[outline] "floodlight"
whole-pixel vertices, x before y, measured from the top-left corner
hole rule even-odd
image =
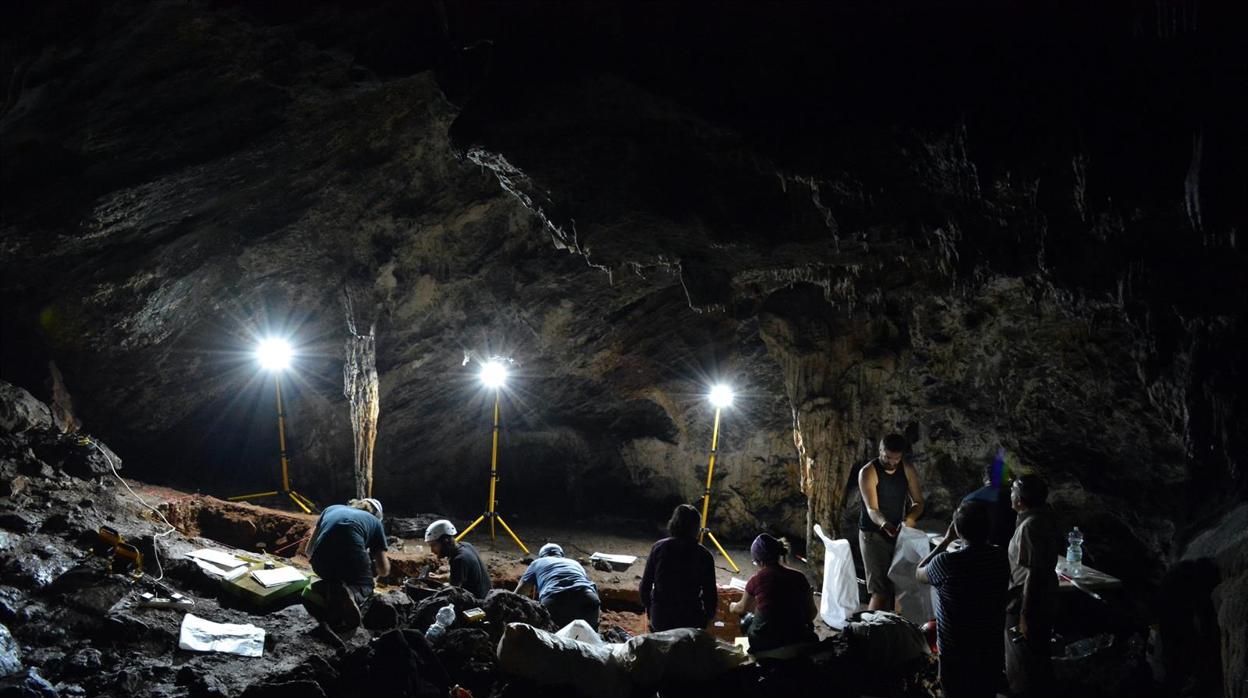
[[[722,408],[731,406],[734,398],[734,394],[731,388],[724,384],[716,384],[711,390],[709,396],[710,402],[717,408]]]
[[[496,389],[502,387],[506,380],[508,372],[506,366],[496,360],[492,360],[483,365],[480,374],[480,378],[483,384],[488,388]]]
[[[497,510],[498,464],[501,396],[501,389],[507,378],[508,370],[503,362],[495,359],[487,362],[481,366],[480,379],[485,387],[496,390],[493,411],[492,441],[488,508],[465,529],[454,538],[457,542],[465,537],[480,524],[485,521],[489,522],[492,540],[496,538],[496,522],[501,525],[514,542],[527,555],[531,553],[518,536],[510,527]]]
[[[713,478],[717,457],[721,410],[732,405],[734,396],[732,389],[728,385],[720,383],[713,386],[709,394],[709,400],[715,408],[714,425],[701,513],[701,523],[698,540],[702,542],[704,537],[708,537],[735,572],[739,572],[740,568],[722,546],[708,527],[708,517],[710,500],[712,492]]]
[[[293,351],[288,341],[281,338],[271,337],[262,340],[256,349],[256,358],[262,367],[274,375],[276,404],[278,421],[279,455],[281,470],[281,489],[277,490],[247,494],[230,497],[231,502],[282,495],[286,496],[306,513],[313,513],[316,509],[315,504],[305,496],[292,489],[289,474],[290,466],[286,447],[285,428],[285,416],[281,387],[282,372],[290,366]]]
[[[264,369],[271,371],[281,371],[289,367],[293,352],[290,345],[286,340],[279,338],[266,338],[259,343],[256,352],[256,358]]]

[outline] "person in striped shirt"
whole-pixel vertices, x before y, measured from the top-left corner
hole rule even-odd
[[[1004,649],[1001,632],[1004,623],[1010,578],[1010,566],[1006,549],[988,543],[991,526],[991,507],[984,502],[966,501],[955,511],[954,520],[942,543],[920,563],[916,571],[918,580],[936,587],[939,600],[937,614],[941,685],[947,698],[993,698],[1001,679],[1004,662]],[[946,550],[955,538],[962,540],[962,546],[952,553]]]

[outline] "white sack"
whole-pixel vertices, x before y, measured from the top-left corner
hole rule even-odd
[[[858,610],[859,598],[857,581],[850,544],[846,539],[831,540],[825,534],[817,523],[813,529],[825,545],[823,584],[819,612],[823,622],[836,629],[843,629],[851,616]]]
[[[262,628],[249,624],[222,624],[209,621],[188,613],[183,618],[180,631],[179,644],[180,649],[205,652],[219,652],[251,657],[261,657],[263,652],[265,632]]]
[[[599,635],[585,620],[577,619],[572,621],[559,630],[556,635],[563,638],[570,639],[593,645],[601,645],[606,644]]]
[[[935,618],[932,589],[918,581],[915,576],[917,566],[931,549],[928,535],[923,531],[904,525],[898,532],[893,559],[889,569],[888,576],[893,583],[901,615],[908,620],[919,625]]]

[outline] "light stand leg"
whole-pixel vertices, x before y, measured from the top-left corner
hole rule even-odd
[[[460,532],[458,536],[454,537],[457,542],[469,533],[486,518],[486,514],[482,514],[467,527],[464,531]]]
[[[530,553],[529,549],[524,544],[518,536],[512,530],[507,524],[500,514],[495,516],[503,527],[517,545],[526,555]]]
[[[289,474],[289,462],[284,431],[284,411],[280,383],[280,374],[274,372],[276,403],[279,431],[279,450],[281,473],[282,489],[274,491],[248,494],[229,497],[228,501],[242,501],[285,494],[295,505],[305,513],[314,513],[317,507],[310,499],[291,489]]]
[[[717,453],[718,433],[720,424],[721,408],[717,407],[715,413],[712,442],[708,466],[708,472],[704,492],[701,515],[701,525],[699,533],[699,543],[703,542],[705,537],[709,537],[712,542],[719,552],[727,561],[735,573],[741,570],[724,549],[707,526],[713,476]]]
[[[488,513],[490,521],[491,539],[496,541],[496,533],[494,520],[496,511],[496,493],[498,476],[497,469],[498,440],[499,432],[500,391],[496,388],[496,397],[494,405],[493,418],[491,470]]]
[[[731,566],[734,572],[740,573],[740,568],[725,550],[709,529],[705,529],[705,532],[719,552]]]
[[[707,525],[713,475],[717,452],[717,443],[720,420],[721,409],[717,407],[715,413],[712,442],[708,466],[708,472],[704,491],[699,538],[699,544],[704,541],[704,533],[708,530]]]

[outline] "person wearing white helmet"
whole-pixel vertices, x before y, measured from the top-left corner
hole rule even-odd
[[[556,626],[561,628],[574,620],[580,619],[586,621],[594,630],[598,629],[600,602],[596,587],[580,564],[574,560],[566,558],[561,547],[554,543],[547,543],[539,549],[538,558],[531,563],[522,576],[515,592],[528,595],[536,590],[539,601],[549,612]]]
[[[323,510],[306,544],[305,553],[309,556],[313,570],[321,578],[305,596],[314,615],[321,617],[320,610],[324,610],[324,620],[337,630],[350,631],[359,626],[361,618],[360,605],[373,595],[375,577],[385,577],[389,572],[389,562],[385,554],[387,547],[382,521],[383,512],[381,503],[374,498],[352,499],[347,505],[332,505]]]
[[[447,558],[450,569],[449,581],[451,585],[460,587],[471,593],[476,599],[484,599],[492,586],[488,571],[475,547],[469,543],[456,541],[457,528],[448,520],[443,519],[432,522],[426,529],[424,538],[435,555],[440,558]]]

